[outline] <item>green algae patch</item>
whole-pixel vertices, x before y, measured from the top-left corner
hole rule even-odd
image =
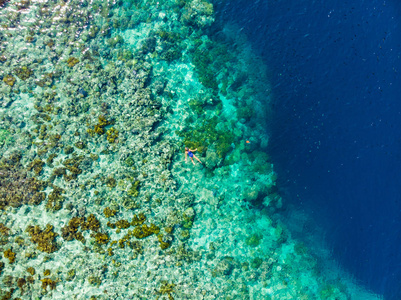
[[[223,66],[227,65],[229,61],[233,59],[230,49],[225,45],[220,43],[214,43],[210,41],[204,42],[201,40],[195,40],[195,44],[197,47],[193,54],[192,61],[195,66],[195,70],[199,80],[202,84],[204,86],[213,90],[217,92],[219,90],[217,81],[216,76],[221,70]]]
[[[263,237],[261,234],[254,234],[246,238],[245,242],[248,246],[253,247],[257,247],[260,243],[260,242]]]
[[[132,183],[130,188],[128,189],[127,193],[129,196],[138,197],[139,195],[140,180],[139,182],[138,180]]]
[[[11,134],[8,130],[0,128],[0,147],[4,146],[2,145],[7,145],[13,143],[14,141],[14,140]]]
[[[344,297],[344,292],[339,289],[338,285],[328,284],[326,284],[320,291],[320,299],[324,300],[339,299],[343,299]]]
[[[259,257],[255,257],[257,258],[254,258],[251,260],[250,267],[254,269],[258,269],[262,264],[263,263],[263,259]]]

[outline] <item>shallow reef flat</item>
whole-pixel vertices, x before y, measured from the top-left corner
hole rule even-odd
[[[276,175],[266,150],[270,139],[265,130],[271,112],[269,106],[270,89],[263,64],[236,30],[216,23],[212,4],[204,0],[150,1],[57,1],[12,0],[0,2],[0,203],[1,299],[350,299],[349,293],[341,282],[327,280],[316,259],[303,244],[293,240],[289,231],[273,217],[285,206],[275,184]],[[194,149],[202,164],[184,160],[184,146]]]

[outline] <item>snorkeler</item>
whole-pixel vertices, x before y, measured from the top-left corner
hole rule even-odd
[[[193,150],[188,148],[189,147],[185,147],[185,162],[187,162],[187,156],[189,156],[190,157],[193,164],[195,165],[195,163],[193,159],[194,158],[202,164],[202,162],[192,153],[198,150],[197,149],[197,148]]]

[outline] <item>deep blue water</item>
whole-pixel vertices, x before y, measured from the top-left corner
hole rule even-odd
[[[288,202],[311,213],[326,232],[326,239],[339,263],[369,289],[384,295],[386,299],[401,299],[401,75],[401,2],[396,0],[344,1],[310,1],[288,0],[262,1],[233,0],[215,3],[220,20],[236,22],[248,36],[255,49],[262,55],[270,69],[274,101],[274,119],[269,123],[272,137],[269,150],[279,174],[279,185]]]

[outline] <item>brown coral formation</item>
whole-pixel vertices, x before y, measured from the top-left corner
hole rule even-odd
[[[33,178],[29,178],[27,174],[19,163],[19,156],[17,155],[11,157],[0,163],[0,209],[4,209],[10,206],[13,207],[19,207],[24,204],[31,204],[38,205],[45,199],[46,195],[42,191],[45,185],[45,183]]]
[[[79,230],[80,226],[82,231],[88,230],[98,232],[100,228],[100,224],[99,220],[94,216],[96,215],[90,214],[86,219],[83,217],[73,217],[69,222],[67,226],[62,227],[61,231],[63,239],[67,241],[76,240],[80,241],[85,244],[85,239],[82,233]],[[105,239],[99,235],[96,236],[104,241]]]
[[[33,274],[34,276],[36,272],[34,268],[32,267],[28,267],[26,271],[33,276]]]
[[[82,169],[79,168],[80,164],[84,159],[86,157],[82,156],[78,156],[76,157],[70,158],[63,161],[63,164],[70,173],[71,174],[64,174],[64,180],[69,181],[73,179],[76,179],[78,175],[82,173]]]
[[[27,67],[25,66],[21,66],[23,67],[18,67],[14,69],[15,74],[22,80],[25,80],[29,78],[33,73],[33,71]]]
[[[46,204],[46,209],[54,211],[60,210],[62,206],[64,199],[62,195],[62,194],[64,191],[64,190],[54,185],[53,190],[48,196],[48,200]]]
[[[71,68],[75,66],[79,61],[77,58],[73,57],[69,57],[67,61],[67,65]]]
[[[4,257],[9,259],[10,264],[14,263],[15,259],[15,255],[17,254],[11,251],[13,250],[9,249],[5,251],[4,252]]]
[[[7,227],[2,223],[0,223],[0,234],[4,236],[8,236],[10,232],[10,229]]]
[[[147,224],[143,224],[136,227],[135,228],[132,233],[136,238],[141,239],[145,238],[153,234],[157,234],[160,232],[160,228],[157,226],[153,224],[152,224],[149,226],[145,225]]]
[[[41,230],[39,226],[30,226],[25,230],[28,232],[31,237],[31,241],[36,244],[37,244],[37,249],[43,252],[50,253],[52,253],[58,250],[58,247],[56,243],[55,239],[58,234],[53,231],[53,226],[49,224],[47,224],[45,229]]]
[[[134,217],[132,219],[131,224],[132,226],[136,226],[144,223],[146,219],[146,216],[142,213],[137,214],[139,215],[134,215]]]
[[[90,214],[87,219],[86,222],[84,222],[81,224],[82,230],[86,230],[97,231],[100,229],[100,223],[95,216],[96,215]]]
[[[4,82],[8,85],[12,87],[14,84],[16,80],[15,77],[14,77],[11,75],[6,75],[3,79]],[[0,6],[1,4],[1,0],[0,1]]]
[[[29,164],[28,169],[29,171],[33,170],[34,171],[36,175],[40,175],[40,174],[42,171],[44,164],[44,162],[38,158],[35,159]]]
[[[51,290],[54,290],[56,286],[57,282],[57,280],[54,280],[54,281],[49,278],[43,278],[45,279],[41,279],[42,284],[42,288],[45,290],[48,288],[46,287],[50,287]]]
[[[97,243],[102,244],[108,244],[108,243],[110,239],[108,235],[104,233],[97,232],[97,233],[92,236],[95,238],[95,239]]]
[[[117,211],[113,209],[109,208],[111,207],[106,207],[103,211],[104,214],[106,218],[108,218],[113,217],[116,213]]]
[[[28,282],[23,278],[18,278],[17,283],[17,285],[21,292],[21,295],[25,294],[24,293],[24,285]]]
[[[73,239],[79,240],[83,243],[85,243],[85,239],[83,238],[82,233],[78,231],[79,228],[84,220],[83,218],[73,217],[69,222],[67,226],[63,227],[62,228],[61,230],[63,239],[67,241],[68,241],[75,240]]]
[[[106,126],[114,124],[114,120],[107,120],[105,116],[101,115],[98,118],[98,124],[94,125],[94,129],[90,128],[88,129],[88,133],[93,136],[94,136],[96,132],[99,135],[103,135],[105,132],[105,128]],[[113,132],[109,132],[108,136],[111,133],[115,134],[114,130]],[[117,134],[118,137],[118,131],[116,134]]]

